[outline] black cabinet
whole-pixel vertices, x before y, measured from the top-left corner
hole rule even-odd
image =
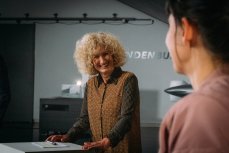
[[[45,140],[49,135],[58,134],[63,134],[67,132],[69,128],[71,128],[75,121],[76,121],[80,114],[83,99],[81,98],[65,98],[60,97],[56,98],[41,98],[40,101],[40,111],[39,132],[39,136],[41,141]]]

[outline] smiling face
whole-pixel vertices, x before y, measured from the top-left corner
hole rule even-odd
[[[112,54],[103,47],[97,47],[96,51],[94,52],[93,63],[95,69],[99,72],[102,77],[106,77],[110,76],[114,69],[114,62]]]

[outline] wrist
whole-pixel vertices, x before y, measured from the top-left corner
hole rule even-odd
[[[102,142],[103,141],[104,150],[105,149],[109,149],[107,148],[111,147],[110,139],[108,137],[104,137],[106,138],[103,138]]]

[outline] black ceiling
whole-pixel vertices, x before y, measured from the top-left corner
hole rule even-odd
[[[145,13],[146,14],[163,22],[168,23],[167,20],[167,15],[166,17],[164,8],[165,4],[165,0],[117,0],[136,9],[140,11]]]

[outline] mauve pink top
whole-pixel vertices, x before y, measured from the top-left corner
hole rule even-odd
[[[219,68],[204,81],[199,89],[191,94],[190,94],[179,101],[173,106],[166,115],[161,124],[159,137],[160,143],[159,153],[229,153],[229,64],[223,68]]]

